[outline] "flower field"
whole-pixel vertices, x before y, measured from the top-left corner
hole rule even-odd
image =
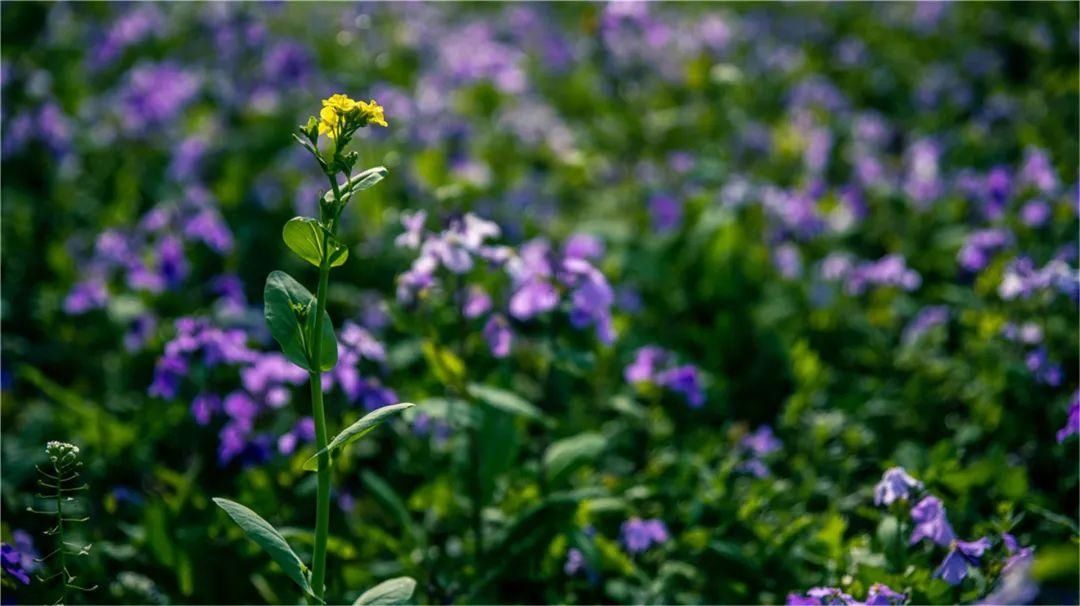
[[[0,220],[2,224],[0,560],[4,604],[1076,604],[1080,599],[1080,235],[1080,8],[1074,3],[116,3],[5,3],[0,12]]]

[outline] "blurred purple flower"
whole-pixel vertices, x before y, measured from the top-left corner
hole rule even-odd
[[[221,397],[215,394],[200,393],[192,400],[191,409],[191,413],[198,425],[204,426],[210,423],[212,416],[221,410]]]
[[[914,544],[924,538],[928,538],[935,543],[942,546],[948,546],[955,540],[955,536],[946,516],[945,510],[940,500],[933,496],[926,496],[913,507],[910,513],[915,525],[909,543]]]
[[[952,541],[950,550],[933,576],[941,578],[950,585],[957,585],[968,575],[968,566],[978,566],[979,559],[990,546],[989,538],[984,537],[972,542],[968,542],[956,540]]]
[[[1073,395],[1069,408],[1066,424],[1056,434],[1056,439],[1058,443],[1062,443],[1070,436],[1080,433],[1080,390],[1077,390]]]
[[[119,105],[125,130],[134,136],[147,137],[152,135],[152,129],[164,126],[175,119],[182,110],[197,94],[200,85],[198,77],[175,64],[166,62],[158,64],[140,64],[128,72],[126,80],[119,94]]]
[[[621,539],[628,553],[633,554],[644,552],[654,545],[662,544],[670,540],[667,528],[663,521],[656,519],[643,520],[635,517],[624,522],[621,527]]]
[[[512,346],[513,334],[505,317],[499,314],[494,314],[488,321],[484,327],[483,333],[493,356],[497,358],[504,358],[509,355]]]
[[[102,279],[90,278],[76,284],[65,298],[64,305],[64,312],[70,315],[79,315],[95,309],[104,308],[108,301],[108,292]]]
[[[1051,208],[1044,200],[1033,200],[1026,203],[1020,210],[1020,219],[1027,227],[1036,228],[1045,226],[1051,215]]]
[[[593,260],[602,258],[604,254],[605,250],[604,244],[600,238],[590,234],[580,232],[572,235],[565,240],[563,247],[563,257],[570,259],[576,259]]]
[[[903,331],[902,338],[903,343],[910,344],[918,340],[921,336],[934,327],[943,325],[947,323],[949,319],[950,313],[948,306],[942,305],[930,305],[922,308],[910,322],[905,327]]]
[[[476,318],[488,312],[492,307],[492,302],[490,297],[480,286],[470,286],[465,293],[465,300],[462,309],[463,316],[470,319]]]
[[[655,382],[655,378],[661,366],[665,366],[669,356],[668,351],[656,346],[645,346],[636,351],[634,360],[625,368],[624,377],[627,382],[631,384],[642,382]]]
[[[874,488],[874,504],[880,506],[888,506],[899,500],[908,501],[914,493],[922,488],[922,483],[912,477],[901,467],[894,467],[885,471],[881,480]]]
[[[657,383],[683,396],[691,408],[699,408],[705,403],[705,397],[698,368],[691,365],[683,365],[661,372],[656,378]]]
[[[682,202],[669,194],[657,193],[650,197],[648,203],[653,229],[658,232],[667,232],[679,226],[682,219]]]
[[[762,425],[758,429],[751,433],[744,436],[740,441],[740,445],[756,457],[762,457],[782,449],[783,443],[776,437],[771,426],[767,425]]]

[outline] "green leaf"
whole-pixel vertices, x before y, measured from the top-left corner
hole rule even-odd
[[[354,176],[349,180],[348,187],[349,195],[371,188],[385,178],[388,173],[388,169],[383,166],[377,166],[368,169]]]
[[[244,532],[249,538],[262,547],[293,581],[297,583],[307,595],[315,597],[308,576],[308,569],[276,529],[253,511],[244,506],[224,498],[213,498],[214,502],[226,512],[229,516]]]
[[[327,251],[331,260],[330,267],[336,267],[344,264],[348,256],[348,248],[325,230],[318,220],[310,217],[295,217],[287,222],[283,228],[282,237],[287,246],[300,257],[316,267],[320,267],[322,258],[323,239],[327,238]]]
[[[264,291],[264,314],[272,335],[280,345],[284,354],[290,361],[306,370],[313,370],[310,363],[306,336],[311,332],[310,328],[313,324],[316,306],[315,297],[305,288],[286,273],[279,271],[274,271],[268,276]],[[326,371],[331,370],[337,362],[337,343],[329,316],[324,310],[322,323],[321,370]],[[307,325],[301,323],[298,312],[302,313],[306,319]]]
[[[411,598],[416,586],[416,581],[409,577],[397,577],[383,582],[366,591],[354,602],[352,606],[394,606],[404,604]]]
[[[467,390],[471,396],[478,399],[492,407],[516,416],[521,416],[541,422],[545,426],[551,426],[555,423],[539,409],[515,393],[487,385],[473,383],[468,385]]]
[[[366,170],[350,178],[349,182],[339,188],[342,203],[347,202],[354,194],[372,187],[385,178],[389,171],[384,166],[377,166]],[[332,190],[325,193],[323,197],[324,203],[329,204],[334,201],[334,194]]]
[[[305,462],[303,468],[312,471],[317,470],[317,458],[324,453],[331,453],[335,450],[343,447],[363,437],[372,431],[379,425],[393,416],[414,406],[412,403],[400,403],[376,409],[351,425],[334,437],[327,447],[319,451]]]
[[[602,435],[595,433],[584,433],[566,438],[555,442],[549,446],[544,455],[544,464],[549,480],[555,483],[565,478],[568,474],[581,465],[598,457],[606,447],[607,441]]]

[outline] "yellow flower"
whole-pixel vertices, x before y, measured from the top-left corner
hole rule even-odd
[[[339,115],[336,110],[328,106],[322,108],[320,112],[320,119],[318,130],[320,135],[326,135],[333,140],[336,136],[335,131],[339,121]]]
[[[324,108],[331,108],[338,111],[340,113],[345,113],[351,111],[356,107],[357,103],[345,94],[335,94],[321,102]]]
[[[357,102],[357,105],[369,122],[379,125],[383,127],[388,127],[384,114],[384,108],[377,103],[373,98],[367,103],[361,101]]]

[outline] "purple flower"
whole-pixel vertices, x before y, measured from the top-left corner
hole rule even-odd
[[[302,417],[293,428],[278,438],[277,444],[278,450],[281,454],[288,455],[293,453],[299,444],[313,441],[315,438],[315,427],[313,417]]]
[[[970,272],[979,272],[988,265],[992,253],[1009,245],[1012,240],[1012,234],[1006,230],[998,228],[994,228],[975,231],[969,235],[965,243],[958,253],[957,259],[962,268]]]
[[[705,403],[705,397],[698,368],[688,364],[664,371],[656,377],[656,383],[684,396],[691,408],[699,408]]]
[[[931,328],[947,323],[949,318],[949,308],[944,305],[937,305],[923,307],[903,330],[902,341],[906,344],[910,344],[916,341]]]
[[[773,254],[773,262],[781,276],[788,279],[795,279],[801,276],[802,272],[802,258],[799,248],[795,245],[789,242],[785,242],[776,247]]]
[[[294,86],[302,84],[306,81],[313,68],[312,58],[306,48],[300,44],[290,41],[277,43],[265,52],[262,66],[265,79],[277,86]]]
[[[879,483],[874,488],[874,501],[876,506],[890,505],[898,500],[909,500],[915,491],[921,490],[923,484],[912,477],[901,467],[895,467],[887,469]]]
[[[742,438],[739,444],[745,449],[757,457],[762,457],[782,449],[782,442],[775,435],[772,429],[769,425],[762,425],[758,429]]]
[[[948,546],[955,540],[955,536],[946,516],[945,510],[940,500],[933,496],[926,496],[912,508],[910,513],[915,525],[909,543],[914,544],[924,538],[928,538],[935,543],[942,546]]]
[[[658,519],[651,519],[645,520],[635,517],[624,522],[621,527],[621,535],[622,541],[628,553],[633,554],[644,552],[654,545],[658,545],[667,542],[669,538],[668,530],[664,522]]]
[[[1057,432],[1056,437],[1058,443],[1062,443],[1070,436],[1080,433],[1080,389],[1073,394],[1069,409],[1066,425]]]
[[[563,261],[564,274],[562,278],[568,287],[572,287],[570,321],[577,328],[583,328],[591,325],[596,327],[597,335],[600,341],[606,344],[613,343],[614,334],[611,322],[610,309],[614,301],[614,293],[603,274],[583,259],[568,258]]]
[[[643,382],[654,382],[660,366],[664,366],[669,356],[668,351],[656,346],[647,346],[638,349],[633,362],[627,366],[624,372],[624,379],[631,384]]]
[[[831,587],[817,587],[809,589],[805,596],[793,593],[788,594],[786,603],[790,606],[794,605],[803,606],[844,605],[852,605],[859,604],[854,598],[840,589]]]
[[[939,175],[939,165],[941,153],[940,145],[929,139],[922,139],[914,142],[908,149],[906,161],[907,165],[904,185],[904,189],[908,196],[912,198],[917,208],[925,208],[942,194],[942,186]]]
[[[64,300],[64,312],[70,315],[76,315],[85,313],[90,310],[104,308],[108,301],[108,293],[104,281],[99,279],[91,278],[76,284]]]
[[[156,64],[146,64],[138,65],[128,72],[127,79],[119,95],[119,105],[124,121],[124,129],[131,134],[142,137],[152,136],[155,128],[163,126],[174,120],[179,113],[198,93],[199,81],[197,77],[176,65],[169,63]]]
[[[192,416],[195,418],[197,424],[204,426],[209,423],[213,415],[221,410],[221,397],[215,394],[201,393],[192,400],[191,409]]]
[[[587,565],[583,554],[578,548],[570,548],[567,553],[567,558],[564,567],[565,574],[572,576],[586,569]]]
[[[404,212],[401,216],[400,221],[405,230],[402,234],[398,235],[395,240],[395,245],[401,247],[412,249],[416,249],[420,247],[427,214],[425,210],[419,210],[414,212]]]
[[[188,220],[184,228],[184,235],[191,240],[200,241],[219,254],[223,254],[231,251],[233,244],[233,238],[232,233],[217,210],[211,208],[207,208],[198,212]]]
[[[465,301],[462,307],[462,312],[465,317],[471,319],[478,317],[489,311],[493,305],[490,297],[480,286],[472,286],[465,292]]]
[[[868,590],[865,602],[865,606],[887,606],[903,604],[907,600],[907,595],[893,590],[886,585],[881,583],[874,583]]]
[[[666,232],[678,227],[681,222],[682,216],[682,203],[674,197],[667,194],[658,193],[653,195],[649,199],[649,209],[652,220],[653,229],[658,232]]]
[[[1046,224],[1051,215],[1051,208],[1045,201],[1039,200],[1032,200],[1024,205],[1020,211],[1020,218],[1023,223],[1029,227],[1036,228],[1041,227]]]
[[[527,320],[535,316],[554,309],[558,304],[559,296],[554,286],[544,278],[536,277],[521,284],[511,297],[509,303],[509,313],[518,320]]]
[[[603,242],[597,237],[593,235],[585,233],[575,233],[566,239],[563,246],[563,256],[569,259],[598,259],[604,256],[605,249]]]
[[[989,538],[984,537],[972,542],[967,542],[956,540],[952,541],[950,551],[934,574],[935,577],[939,577],[951,585],[958,585],[968,575],[968,566],[978,566],[979,559],[990,546]]]
[[[339,339],[342,346],[363,358],[376,362],[385,362],[386,358],[385,346],[379,341],[366,329],[351,321],[347,320],[343,324]]]
[[[850,294],[857,295],[864,293],[868,287],[877,285],[897,287],[907,291],[916,290],[921,284],[921,276],[916,272],[908,268],[903,257],[896,254],[887,255],[876,261],[863,263],[851,269],[846,276],[846,289]]]
[[[1015,537],[1011,534],[1007,533],[1003,533],[1002,538],[1007,551],[1009,555],[1002,569],[1002,574],[1007,574],[1011,571],[1033,561],[1034,547],[1021,547]]]
[[[1047,154],[1043,150],[1036,148],[1029,148],[1019,174],[1019,181],[1023,184],[1032,186],[1044,193],[1051,193],[1057,188],[1058,182],[1057,175]]]
[[[1060,364],[1050,361],[1045,348],[1039,347],[1029,353],[1026,358],[1026,365],[1033,375],[1039,382],[1055,387],[1061,384],[1062,376],[1062,370]]]
[[[14,577],[25,585],[30,583],[29,573],[37,569],[39,564],[34,560],[39,556],[33,544],[33,539],[29,532],[15,529],[12,533],[13,544],[0,543],[0,564],[3,570]]]
[[[494,314],[488,321],[484,327],[483,333],[493,356],[497,358],[504,358],[509,355],[512,346],[513,334],[505,317],[499,314]]]
[[[223,403],[223,410],[233,421],[250,426],[259,412],[259,408],[255,401],[244,391],[233,391],[226,396]]]
[[[136,352],[142,349],[153,335],[157,325],[157,321],[156,317],[148,313],[144,313],[135,317],[130,323],[127,331],[124,337],[124,347],[129,352]]]

